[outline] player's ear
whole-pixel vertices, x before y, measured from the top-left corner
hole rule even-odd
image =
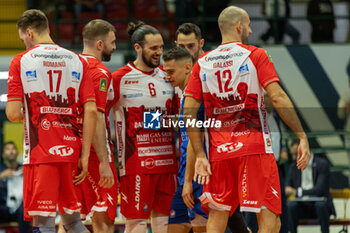
[[[236,31],[240,34],[241,34],[242,30],[242,25],[240,21],[236,23],[235,26]]]
[[[27,37],[31,38],[32,40],[34,35],[33,34],[33,30],[31,28],[27,28],[26,31],[26,32]]]
[[[103,50],[103,41],[102,40],[98,40],[96,43],[96,47],[99,51]]]
[[[185,65],[185,72],[186,74],[191,73],[192,67],[192,63],[190,62],[186,62]]]
[[[175,40],[174,42],[176,46],[178,46],[178,42]]]
[[[135,51],[138,53],[140,53],[142,49],[141,45],[137,43],[135,43],[134,46]]]
[[[200,48],[203,48],[205,40],[204,42],[204,39],[200,39],[199,44],[200,44]]]

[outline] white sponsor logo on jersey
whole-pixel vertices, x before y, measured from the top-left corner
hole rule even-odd
[[[52,147],[49,149],[49,153],[51,153],[53,155],[65,156],[69,156],[73,154],[74,151],[73,148],[70,147],[65,145],[59,145],[57,146]]]
[[[41,125],[42,129],[47,130],[49,130],[51,126],[50,120],[49,122],[47,119],[43,119],[41,122]]]
[[[75,141],[78,139],[75,137],[65,135],[64,138],[64,140],[69,141]]]
[[[147,167],[145,168],[151,169],[155,167],[155,161],[151,158],[146,159],[145,161],[141,161],[141,166],[143,167]]]
[[[72,114],[72,108],[55,107],[51,107],[47,106],[48,107],[40,107],[40,113],[44,114],[49,113],[57,114],[70,115]]]
[[[138,150],[138,154],[140,157],[147,156],[153,156],[162,155],[173,154],[173,149],[172,145],[164,145],[166,146],[162,146],[146,147],[139,147]]]
[[[136,209],[139,210],[140,198],[140,189],[141,177],[138,175],[136,175],[135,180],[136,181],[135,184],[135,200],[137,204],[135,206]]]
[[[243,110],[245,108],[245,104],[243,103],[244,104],[240,104],[232,106],[220,108],[214,108],[214,114],[224,114],[237,112]]]
[[[236,151],[242,148],[243,144],[244,143],[238,142],[239,143],[235,143],[231,142],[233,143],[226,143],[221,145],[217,147],[217,152],[222,153],[228,153]]]
[[[259,202],[258,201],[244,200],[243,199],[243,204],[254,205],[255,205]]]
[[[164,160],[156,160],[155,162],[156,166],[162,166],[174,164],[174,160],[172,159],[168,159]]]

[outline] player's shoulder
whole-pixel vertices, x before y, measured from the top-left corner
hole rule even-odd
[[[251,57],[254,56],[260,57],[262,55],[266,55],[266,53],[267,53],[265,49],[251,45],[239,44],[237,44],[241,47],[251,52]]]
[[[64,57],[66,58],[71,59],[75,58],[73,59],[80,59],[79,55],[73,51],[60,46],[56,44],[54,44],[57,49],[58,50],[62,53],[68,54]]]
[[[90,56],[86,57],[86,58],[89,65],[91,71],[92,70],[94,72],[103,74],[109,77],[110,75],[111,77],[111,73],[105,64],[104,64],[100,61],[94,57]]]
[[[126,75],[131,71],[132,71],[132,68],[128,65],[130,64],[127,64],[125,65],[112,73],[113,80],[114,79],[120,79],[124,77]]]
[[[210,56],[208,55],[212,55],[210,54],[214,52],[214,50],[208,50],[210,51],[205,51],[204,54],[201,55],[198,59],[198,61],[201,60],[205,59],[205,57]]]

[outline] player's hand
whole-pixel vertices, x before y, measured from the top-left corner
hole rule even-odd
[[[83,182],[85,178],[88,174],[88,156],[81,156],[79,160],[78,167],[80,170],[80,174],[74,177],[73,183],[76,185],[78,185]]]
[[[308,165],[310,158],[311,155],[310,154],[309,144],[307,139],[306,137],[302,139],[300,139],[300,143],[298,149],[297,166],[297,168],[303,171]]]
[[[14,175],[14,173],[15,171],[11,169],[6,169],[1,173],[0,174],[0,179],[13,177]]]
[[[211,172],[211,168],[210,164],[208,160],[205,156],[201,156],[197,157],[195,164],[195,168],[194,181],[195,181],[199,184],[208,184],[209,182],[209,178],[212,173]]]
[[[193,191],[192,182],[185,181],[183,187],[182,195],[184,202],[188,208],[192,210],[194,206],[193,194],[192,193]]]
[[[99,169],[100,178],[99,185],[100,186],[104,188],[111,188],[114,184],[114,176],[108,161],[106,162],[100,162]]]

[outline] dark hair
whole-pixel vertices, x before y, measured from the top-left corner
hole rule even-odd
[[[178,38],[178,34],[183,33],[181,34],[187,35],[191,35],[189,34],[194,33],[197,40],[203,39],[202,38],[202,36],[200,28],[195,24],[191,23],[185,23],[181,25],[180,25],[175,34],[176,41]]]
[[[48,20],[46,16],[41,10],[32,9],[24,12],[17,22],[17,28],[23,31],[24,31],[29,28],[31,28],[40,34],[41,33],[49,29],[48,22]]]
[[[131,22],[128,24],[128,28],[127,31],[130,37],[131,44],[133,45],[137,43],[143,46],[145,40],[145,36],[149,34],[156,35],[161,33],[155,28],[153,26],[147,25],[143,22],[141,21],[139,21],[135,23]]]
[[[290,146],[291,147],[295,145],[299,145],[300,141],[297,137],[296,139],[293,139]]]
[[[191,60],[192,62],[192,57],[189,52],[185,48],[181,47],[175,47],[167,51],[163,54],[163,60],[165,61],[169,61],[174,59],[177,60],[185,59],[186,58]]]
[[[110,31],[115,32],[116,32],[115,28],[113,25],[106,21],[101,19],[96,19],[89,22],[89,23],[84,26],[82,34],[83,36],[84,43],[87,41],[92,41],[98,38],[98,37],[102,37],[107,36]]]
[[[13,145],[16,149],[18,151],[17,145],[12,141],[7,141],[9,142],[5,142],[3,145],[3,149],[6,149],[4,148],[8,145]]]

